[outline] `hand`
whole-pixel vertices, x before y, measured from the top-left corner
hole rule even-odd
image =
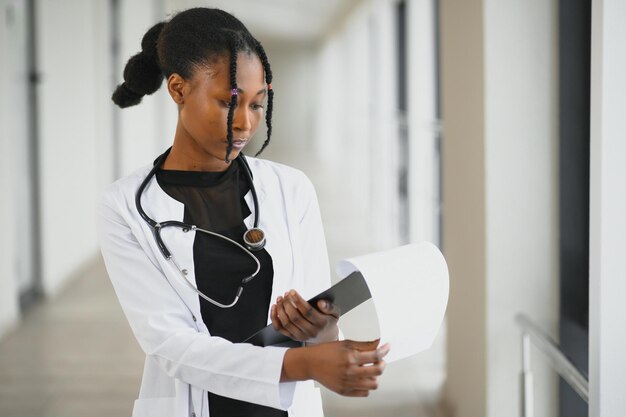
[[[286,381],[314,379],[329,389],[341,395],[347,396],[362,397],[368,396],[370,391],[378,388],[378,377],[383,373],[385,366],[383,359],[388,353],[390,349],[388,344],[378,347],[379,340],[368,342],[358,342],[346,340],[320,344],[309,347],[289,349],[284,358],[281,381]]]
[[[274,329],[294,340],[315,343],[337,340],[338,334],[337,322],[340,315],[339,309],[331,303],[325,300],[319,300],[317,303],[317,309],[312,306],[298,294],[296,290],[291,290],[282,297],[278,297],[275,305],[272,305],[270,315]]]

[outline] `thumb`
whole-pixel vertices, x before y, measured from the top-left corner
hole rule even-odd
[[[338,307],[333,303],[327,300],[318,300],[317,305],[318,309],[323,313],[327,315],[331,315],[336,317],[337,319],[340,315],[340,311]]]
[[[376,339],[372,341],[358,341],[348,340],[346,341],[349,348],[359,351],[370,351],[375,350],[378,346],[380,342],[380,339]]]

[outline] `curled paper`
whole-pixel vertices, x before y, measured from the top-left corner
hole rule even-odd
[[[380,329],[381,343],[390,343],[391,349],[385,360],[391,362],[402,359],[427,349],[431,346],[442,323],[448,301],[449,289],[449,276],[446,261],[437,247],[427,241],[339,261],[336,268],[339,277],[344,278],[354,271],[358,271],[362,273],[369,288],[376,310]]]

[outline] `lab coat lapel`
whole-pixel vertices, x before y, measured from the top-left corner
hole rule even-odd
[[[155,177],[153,177],[147,186],[142,196],[142,206],[145,212],[153,219],[158,222],[161,222],[169,220],[177,220],[182,221],[184,214],[184,205],[178,201],[170,197],[158,184]]]
[[[251,170],[260,208],[259,227],[266,232],[266,244],[265,248],[272,258],[274,273],[270,306],[275,303],[276,298],[291,288],[290,286],[293,264],[293,251],[291,245],[291,235],[286,221],[287,215],[284,210],[284,205],[281,198],[274,198],[282,193],[276,176],[262,168],[258,160],[254,159],[249,159]],[[252,193],[247,192],[245,199],[251,213],[244,221],[248,229],[254,226],[254,205]],[[270,310],[268,309],[267,323],[271,323]]]
[[[144,191],[144,197],[142,201],[144,209],[151,218],[158,222],[171,220],[184,221],[184,204],[170,197],[158,184],[153,178]],[[195,274],[193,258],[193,245],[196,231],[183,232],[179,227],[166,227],[161,230],[161,235],[164,242],[173,256],[173,260],[181,270],[186,270],[188,280],[195,285]],[[170,282],[196,317],[200,316],[198,295],[183,282],[179,272],[173,264],[162,256],[153,237],[149,237]]]

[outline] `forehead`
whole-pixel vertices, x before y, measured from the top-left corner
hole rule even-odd
[[[246,91],[256,91],[265,86],[264,69],[260,59],[255,53],[240,52],[237,57],[236,80],[238,87]],[[193,84],[200,84],[212,90],[230,90],[230,60],[228,56],[222,56],[212,62],[206,66],[199,67],[194,73],[192,81]]]

